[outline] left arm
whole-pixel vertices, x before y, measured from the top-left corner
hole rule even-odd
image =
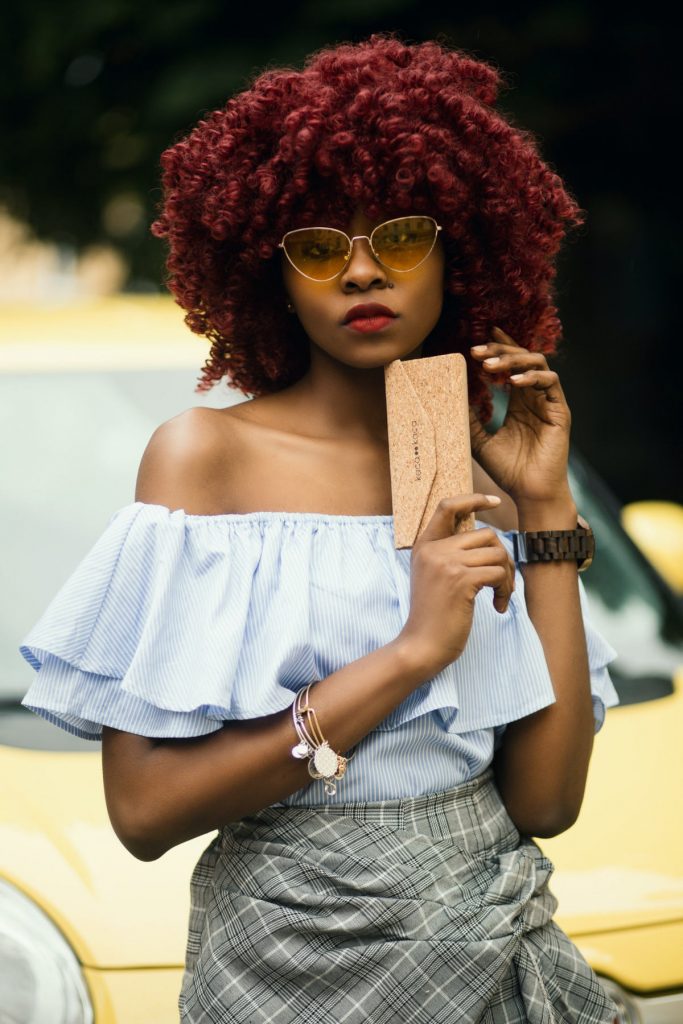
[[[583,799],[594,736],[594,725],[588,659],[579,594],[576,562],[531,563],[522,567],[528,613],[542,644],[556,698],[555,704],[508,724],[493,763],[496,782],[509,815],[521,833],[547,838],[567,830],[577,819]],[[483,468],[480,472],[491,477],[514,502],[516,518],[510,512],[507,524],[496,523],[501,529],[575,529],[578,515],[567,479],[570,414],[556,373],[548,370],[545,356],[522,349],[501,332],[500,343],[488,345],[482,354],[473,352],[474,357],[499,356],[495,372],[518,373],[525,370],[521,379],[513,383],[506,421],[497,434],[488,435],[473,414],[471,420],[473,447]]]
[[[594,735],[594,722],[587,650],[579,595],[576,562],[568,561],[522,565],[528,613],[542,644],[557,702],[548,707],[508,724],[493,762],[496,782],[509,814],[522,833],[543,837],[556,835],[568,829],[577,819],[583,800]],[[576,506],[569,494],[563,501],[534,508],[519,507],[519,529],[574,529],[577,523]]]

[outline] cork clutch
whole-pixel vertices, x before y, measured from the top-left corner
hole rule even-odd
[[[441,356],[392,361],[385,368],[385,377],[395,548],[411,547],[427,525],[442,498],[473,491],[466,364],[462,354],[454,353]],[[475,528],[475,517],[473,512],[457,524],[456,533]]]

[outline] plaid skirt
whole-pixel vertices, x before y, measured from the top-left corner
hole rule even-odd
[[[444,793],[388,801],[305,807],[273,806],[224,828],[199,859],[191,881],[192,901],[185,971],[179,1005],[182,1024],[225,1022],[232,1024],[397,1024],[456,1024],[612,1024],[618,1011],[581,953],[552,919],[558,904],[547,883],[555,867],[533,840],[521,836],[505,809],[489,768],[479,776]]]

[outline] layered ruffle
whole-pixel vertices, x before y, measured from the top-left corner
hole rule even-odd
[[[192,737],[218,730],[224,721],[260,717],[288,708],[296,690],[339,669],[394,639],[405,623],[410,607],[410,550],[394,550],[392,516],[342,516],[278,512],[200,516],[137,501],[120,509],[23,641],[19,651],[38,673],[23,703],[51,721],[82,737],[99,739],[103,725],[151,737]],[[541,643],[525,608],[523,576],[518,572],[509,608],[503,616],[493,609],[491,588],[484,588],[476,598],[473,627],[464,653],[397,707],[379,727],[387,731],[430,712],[438,712],[446,731],[458,733],[502,725],[554,703],[555,698]],[[607,708],[619,703],[606,666],[617,654],[590,625],[585,592],[581,584],[597,732]],[[511,554],[511,535],[497,531]]]

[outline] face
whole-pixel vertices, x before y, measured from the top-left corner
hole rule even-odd
[[[415,270],[400,272],[386,268],[375,258],[366,238],[354,241],[350,258],[339,275],[330,281],[318,282],[306,278],[293,267],[282,253],[285,290],[310,341],[312,359],[317,349],[347,366],[366,368],[383,366],[394,360],[420,356],[422,343],[437,323],[442,310],[444,286],[444,253],[439,236],[430,255]],[[380,304],[395,314],[391,319],[379,318],[344,321],[354,306],[371,303]],[[372,229],[387,218],[371,222],[359,209],[346,229],[348,236],[370,235]]]

